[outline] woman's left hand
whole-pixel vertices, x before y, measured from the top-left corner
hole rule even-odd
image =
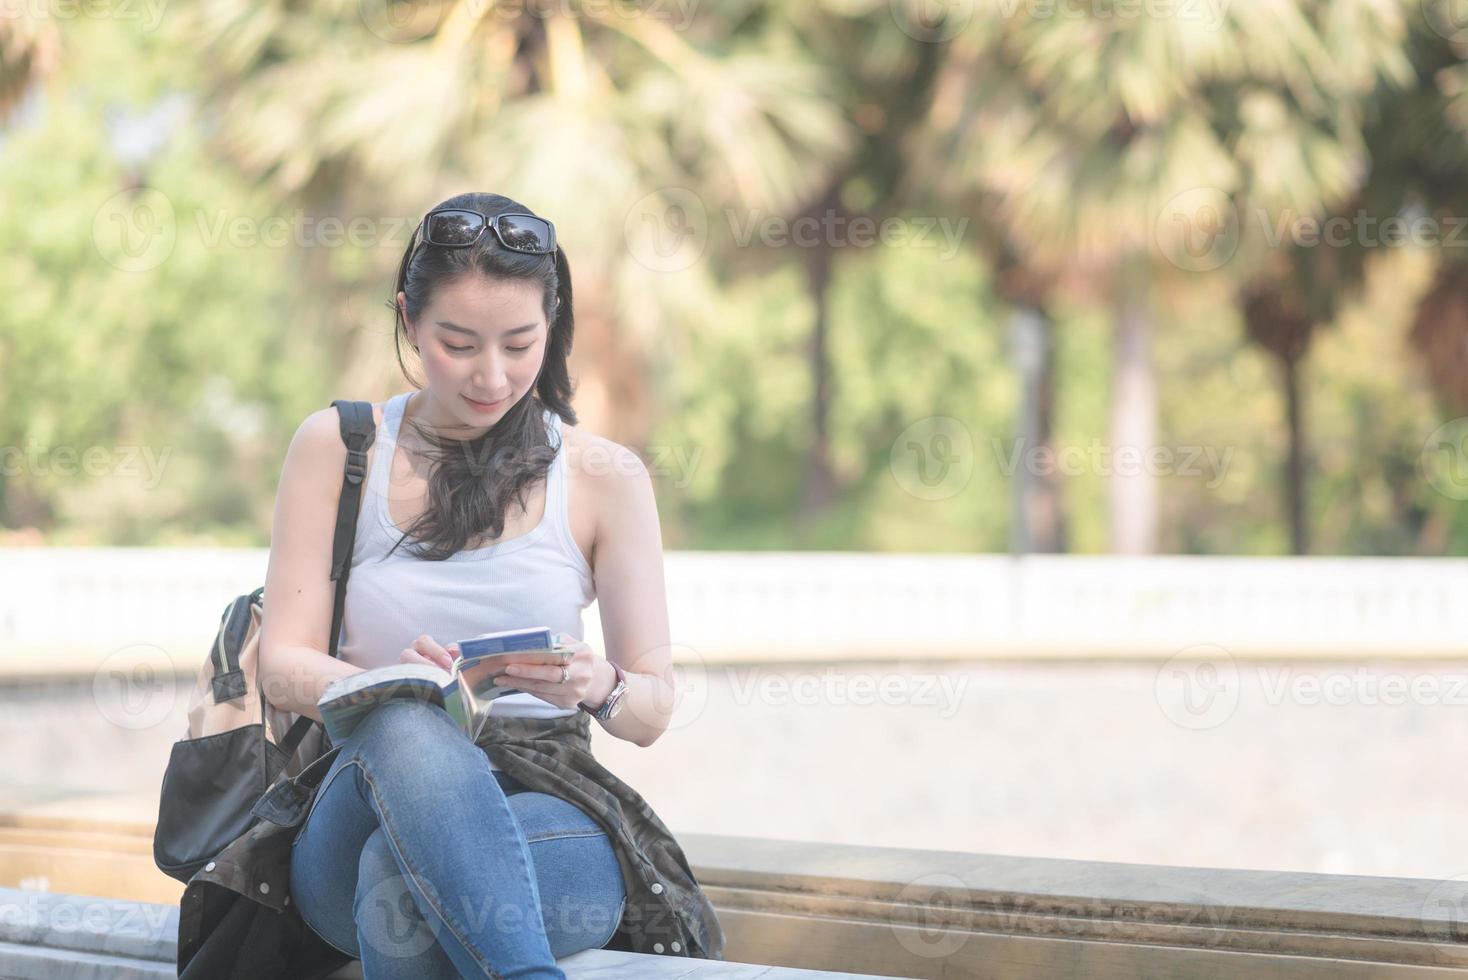
[[[576,708],[580,702],[588,700],[592,688],[597,682],[597,661],[602,660],[586,642],[576,640],[567,634],[557,632],[554,638],[573,652],[573,658],[564,668],[567,673],[566,680],[561,682],[562,666],[553,665],[517,664],[506,668],[508,675],[497,678],[494,684],[525,691],[562,708]]]

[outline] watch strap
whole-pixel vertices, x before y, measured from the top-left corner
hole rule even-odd
[[[596,707],[589,706],[584,702],[578,702],[578,707],[590,714],[600,717],[600,712],[611,704],[613,699],[618,693],[619,687],[625,692],[625,673],[619,664],[609,661],[617,677],[612,690],[600,706]]]

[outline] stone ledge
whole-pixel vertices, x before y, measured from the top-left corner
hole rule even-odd
[[[0,888],[0,978],[7,980],[150,980],[176,977],[178,909],[170,905],[79,895]],[[556,961],[571,980],[610,980],[614,978],[720,980],[839,980],[857,975],[732,962],[596,949],[579,952]],[[330,975],[333,980],[363,980],[361,962],[354,961]]]

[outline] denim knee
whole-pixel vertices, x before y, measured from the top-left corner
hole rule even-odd
[[[440,769],[455,770],[467,764],[477,764],[488,770],[489,766],[485,753],[466,738],[444,709],[436,705],[414,699],[394,699],[376,707],[359,724],[345,744],[344,750],[366,760],[373,775],[390,778],[395,770],[422,775]]]

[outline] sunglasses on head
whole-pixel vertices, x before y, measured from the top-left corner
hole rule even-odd
[[[466,247],[475,245],[488,228],[506,249],[532,254],[548,254],[556,251],[556,236],[553,224],[545,219],[525,213],[504,213],[488,216],[476,211],[459,208],[447,208],[428,212],[419,227],[420,241],[444,247]]]

